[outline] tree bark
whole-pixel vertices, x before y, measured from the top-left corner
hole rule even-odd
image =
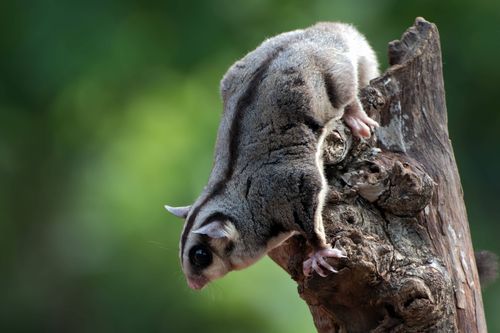
[[[418,17],[414,26],[408,29],[400,40],[389,43],[389,69],[360,92],[364,107],[381,125],[368,143],[353,138],[341,122],[327,138],[324,148],[325,170],[330,187],[330,192],[323,216],[327,237],[333,245],[337,240],[347,252],[348,258],[330,261],[340,271],[323,278],[316,275],[305,277],[302,272],[302,264],[310,250],[304,238],[297,236],[271,252],[270,257],[288,272],[298,284],[299,294],[309,305],[318,332],[465,332],[470,333],[487,331],[484,317],[482,299],[459,176],[447,128],[447,120],[439,38],[436,26]]]

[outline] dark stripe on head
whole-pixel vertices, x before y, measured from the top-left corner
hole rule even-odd
[[[194,208],[192,212],[189,216],[184,229],[183,233],[181,237],[181,264],[183,264],[183,256],[184,252],[185,244],[187,240],[187,236],[191,230],[195,220],[202,206],[208,201],[209,197],[207,196],[199,205]]]
[[[217,182],[213,188],[212,192],[206,196],[202,202],[194,208],[192,212],[188,217],[184,231],[181,237],[181,257],[184,253],[185,243],[186,243],[188,234],[189,234],[193,226],[197,216],[201,208],[213,197],[222,192],[223,188],[223,182]],[[181,259],[182,262],[182,256]]]
[[[221,222],[230,221],[234,223],[234,219],[231,217],[223,213],[219,212],[215,212],[205,219],[205,221],[199,226],[202,227],[214,221],[219,221]]]

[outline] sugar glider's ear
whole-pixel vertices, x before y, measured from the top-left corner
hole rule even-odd
[[[168,205],[164,205],[165,209],[174,215],[178,217],[183,218],[185,219],[189,213],[190,209],[191,209],[191,205],[187,206],[177,207],[170,206]]]
[[[206,235],[212,238],[221,238],[234,239],[237,237],[238,233],[233,223],[229,221],[220,221],[216,220],[209,223],[193,231],[193,233],[199,234]]]

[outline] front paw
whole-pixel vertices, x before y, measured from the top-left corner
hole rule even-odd
[[[309,276],[314,270],[318,275],[325,277],[329,274],[324,270],[336,273],[339,272],[331,266],[328,262],[326,262],[325,258],[346,258],[347,256],[345,249],[342,248],[340,244],[336,241],[334,248],[329,247],[321,250],[316,250],[303,264],[303,272],[305,276]]]

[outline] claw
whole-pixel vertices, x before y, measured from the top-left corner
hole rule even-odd
[[[336,270],[328,263],[326,261],[322,256],[318,257],[318,261],[321,266],[330,271],[334,273],[335,273],[339,272]]]
[[[328,276],[325,270],[335,273],[339,272],[324,259],[328,257],[335,258],[346,258],[347,256],[345,249],[343,249],[339,242],[336,242],[333,248],[331,247],[314,252],[308,259],[304,261],[303,266],[303,272],[305,276],[309,276],[314,270],[318,275],[324,277]]]
[[[337,241],[334,246],[334,251],[337,251],[337,253],[340,257],[341,258],[347,258],[347,254],[346,250],[342,247],[340,243]]]
[[[327,275],[320,267],[318,264],[319,263],[315,260],[313,260],[312,263],[312,267],[317,273],[319,275],[323,277],[326,277]]]

